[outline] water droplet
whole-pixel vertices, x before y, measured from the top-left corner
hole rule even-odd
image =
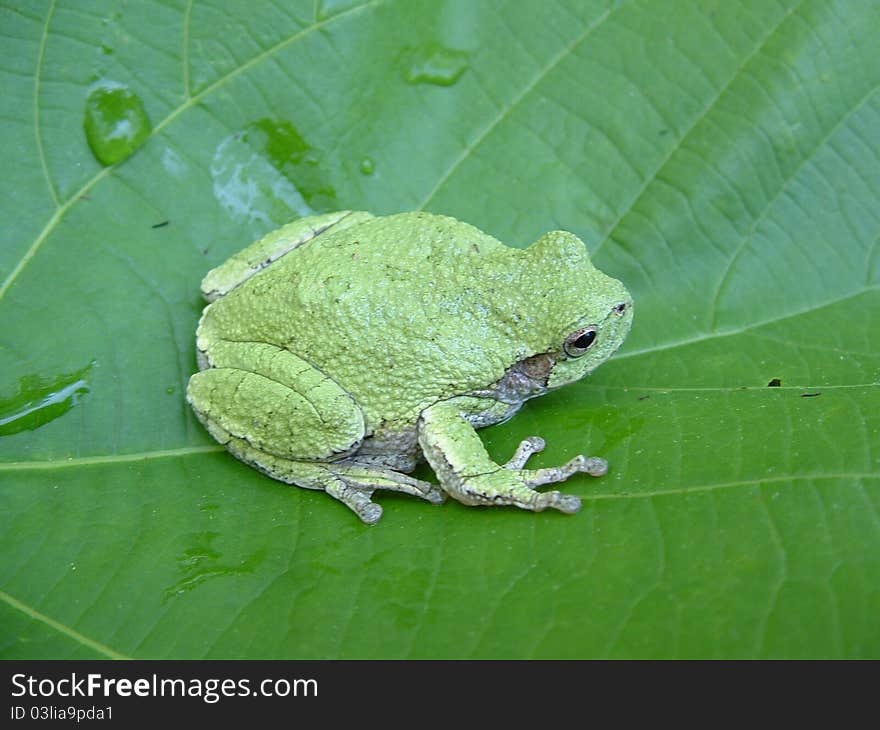
[[[19,392],[11,397],[0,399],[0,436],[10,435],[25,430],[33,430],[61,416],[77,403],[80,396],[89,391],[86,377],[94,363],[90,364],[80,370],[48,378],[32,375],[23,376],[19,380]]]
[[[412,84],[426,83],[444,86],[449,86],[455,83],[468,67],[468,57],[465,52],[446,48],[438,45],[429,45],[424,47],[410,50],[405,56],[407,67],[404,76],[405,80]]]
[[[170,148],[166,147],[163,152],[161,158],[161,162],[166,172],[177,178],[183,177],[186,172],[186,165],[177,153]]]
[[[84,124],[84,129],[88,143],[95,157],[104,165],[113,165],[129,157],[149,136],[152,128],[143,106],[141,99],[126,86],[117,82],[101,81],[93,87],[86,101]]]
[[[264,561],[266,553],[264,549],[258,550],[234,564],[221,564],[221,553],[212,545],[221,533],[207,531],[199,533],[192,533],[188,536],[193,540],[192,546],[186,549],[177,559],[178,568],[181,576],[177,582],[164,590],[163,603],[174,597],[192,589],[208,580],[220,577],[247,574],[251,573]]]
[[[335,190],[328,182],[324,173],[320,166],[316,151],[307,143],[291,123],[264,118],[253,123],[244,130],[242,141],[261,153],[277,170],[295,185],[310,208],[315,211],[330,211],[338,208]]]
[[[237,134],[226,138],[217,147],[210,166],[213,182],[213,192],[217,200],[236,223],[254,225],[254,233],[296,218],[309,215],[313,213],[295,186],[259,155],[242,142]]]
[[[361,160],[359,168],[361,173],[365,175],[373,175],[375,168],[375,164],[373,159],[369,157],[366,157]]]
[[[170,386],[166,388],[166,393],[170,395],[175,393],[175,388],[172,386]]]
[[[227,137],[217,147],[211,165],[215,197],[237,223],[258,223],[262,228],[286,222],[296,217],[339,209],[334,188],[330,185],[318,159],[317,153],[289,122],[262,118],[242,130]]]

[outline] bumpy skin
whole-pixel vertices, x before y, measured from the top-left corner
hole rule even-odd
[[[581,241],[570,232],[550,231],[524,250],[510,248],[472,226],[447,217],[418,212],[377,218],[363,212],[341,212],[298,220],[270,234],[207,274],[201,288],[208,302],[196,331],[200,371],[192,376],[186,396],[202,423],[233,455],[281,481],[329,492],[371,525],[381,517],[381,507],[370,500],[376,488],[402,491],[439,504],[447,494],[468,505],[511,505],[539,512],[549,507],[572,514],[581,506],[578,497],[534,490],[539,485],[561,481],[578,471],[600,476],[608,469],[603,459],[578,456],[562,467],[524,470],[528,457],[544,447],[537,436],[524,441],[506,465],[492,462],[474,429],[509,419],[526,400],[583,377],[611,355],[625,338],[632,320],[632,300],[623,285],[594,268]],[[439,478],[440,487],[405,475],[424,456]]]

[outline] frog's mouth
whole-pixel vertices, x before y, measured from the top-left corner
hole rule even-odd
[[[556,364],[558,353],[540,353],[519,361],[507,369],[504,375],[495,383],[487,389],[475,392],[472,395],[492,398],[501,402],[511,404],[519,404],[526,400],[549,392],[548,380]]]

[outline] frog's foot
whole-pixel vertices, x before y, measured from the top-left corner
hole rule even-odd
[[[354,511],[363,522],[369,525],[376,524],[382,516],[383,511],[381,506],[371,501],[372,490],[353,486],[341,480],[336,479],[326,483],[324,488],[327,493],[340,501]]]
[[[537,486],[566,480],[573,474],[580,472],[595,476],[601,476],[607,473],[608,469],[607,461],[598,457],[587,457],[579,455],[562,466],[530,470],[520,470],[525,486],[533,490]],[[574,513],[580,510],[581,504],[580,498],[573,495],[564,495],[557,491],[553,491],[545,493],[538,493],[533,505],[524,508],[539,511],[551,507],[565,513]]]
[[[375,490],[383,489],[415,495],[435,504],[443,502],[447,496],[437,486],[393,470],[372,465],[360,465],[353,459],[325,463],[300,461],[283,458],[256,450],[245,441],[217,431],[217,436],[233,455],[279,481],[310,489],[323,490],[353,510],[365,524],[375,524],[383,514],[381,506],[372,502],[371,498]]]
[[[533,437],[522,442],[511,460],[495,471],[465,477],[452,487],[453,496],[466,504],[479,505],[508,505],[531,511],[539,512],[551,508],[567,514],[577,513],[581,506],[581,500],[578,496],[564,494],[558,491],[538,492],[536,487],[546,484],[564,481],[575,473],[582,472],[595,476],[601,476],[607,472],[607,462],[602,458],[578,456],[561,466],[531,470],[518,468],[518,464],[523,464],[531,454],[539,450],[536,446],[543,446],[543,441]]]
[[[365,524],[376,524],[383,513],[382,507],[370,501],[374,491],[381,489],[405,493],[420,497],[434,504],[439,504],[446,500],[446,495],[437,486],[395,471],[371,466],[367,467],[354,463],[337,462],[324,466],[328,476],[323,479],[325,491],[351,508]]]
[[[523,469],[529,458],[545,448],[545,442],[541,437],[533,436],[525,439],[521,442],[510,460],[502,465],[506,469],[517,471],[522,477],[522,486],[532,490],[539,485],[563,481],[575,473],[582,472],[595,476],[601,476],[607,473],[608,466],[606,460],[596,457],[586,457],[579,455],[562,466],[532,470]],[[557,491],[533,495],[525,493],[511,496],[511,504],[528,510],[539,511],[549,508],[554,508],[566,513],[574,513],[580,509],[581,503],[579,498],[571,495],[564,495]]]
[[[533,436],[522,441],[509,461],[501,465],[492,462],[466,414],[490,414],[495,406],[480,399],[457,398],[435,404],[421,412],[419,423],[419,444],[425,457],[436,473],[444,490],[458,501],[468,505],[508,505],[537,512],[550,508],[566,513],[576,513],[581,507],[581,498],[556,491],[540,492],[535,488],[544,484],[563,481],[579,471],[598,476],[607,472],[607,463],[601,458],[578,456],[561,466],[537,469],[522,469],[531,455],[543,449],[544,440]]]
[[[372,465],[360,465],[355,457],[328,464],[325,467],[345,483],[355,488],[372,491],[377,489],[401,492],[422,498],[434,504],[440,504],[445,501],[446,495],[439,487],[433,484],[390,469]]]
[[[563,466],[529,471],[532,476],[525,480],[526,486],[538,486],[543,484],[565,480],[574,473],[581,472],[594,476],[602,476],[606,474],[608,469],[607,461],[598,457],[586,457],[579,455]],[[518,446],[511,459],[501,466],[507,469],[514,470],[522,470],[529,459],[533,454],[538,453],[545,448],[545,440],[537,436],[532,436],[523,440]]]
[[[579,511],[581,504],[580,497],[563,494],[558,491],[538,492],[534,487],[539,484],[551,481],[560,481],[566,477],[561,475],[563,468],[540,470],[511,470],[500,467],[491,472],[474,475],[465,475],[458,483],[447,485],[451,493],[457,500],[469,505],[500,506],[514,506],[528,511],[540,512],[550,508],[569,514]],[[546,472],[558,472],[551,475]]]
[[[578,455],[562,466],[530,470],[521,470],[522,475],[529,475],[524,479],[527,486],[533,487],[565,480],[574,474],[580,472],[596,477],[605,475],[608,470],[607,460],[597,457],[586,457],[582,455]]]

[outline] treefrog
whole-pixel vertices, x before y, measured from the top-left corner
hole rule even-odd
[[[608,470],[604,459],[579,455],[559,467],[525,469],[528,458],[545,447],[539,437],[524,439],[506,464],[493,463],[475,430],[510,419],[525,401],[582,378],[614,353],[630,329],[633,313],[632,298],[620,282],[595,269],[581,240],[565,230],[546,233],[525,249],[511,248],[473,226],[449,217],[417,211],[378,218],[366,212],[343,211],[299,219],[272,232],[208,273],[200,286],[207,301],[196,332],[198,371],[190,378],[186,398],[209,433],[239,459],[282,482],[323,490],[352,509],[365,524],[378,522],[383,508],[371,500],[377,490],[394,490],[440,504],[448,495],[467,505],[511,505],[536,512],[551,508],[567,514],[579,511],[580,498],[535,487],[564,480],[579,471],[599,477]],[[439,485],[408,476],[423,457],[435,472]]]

